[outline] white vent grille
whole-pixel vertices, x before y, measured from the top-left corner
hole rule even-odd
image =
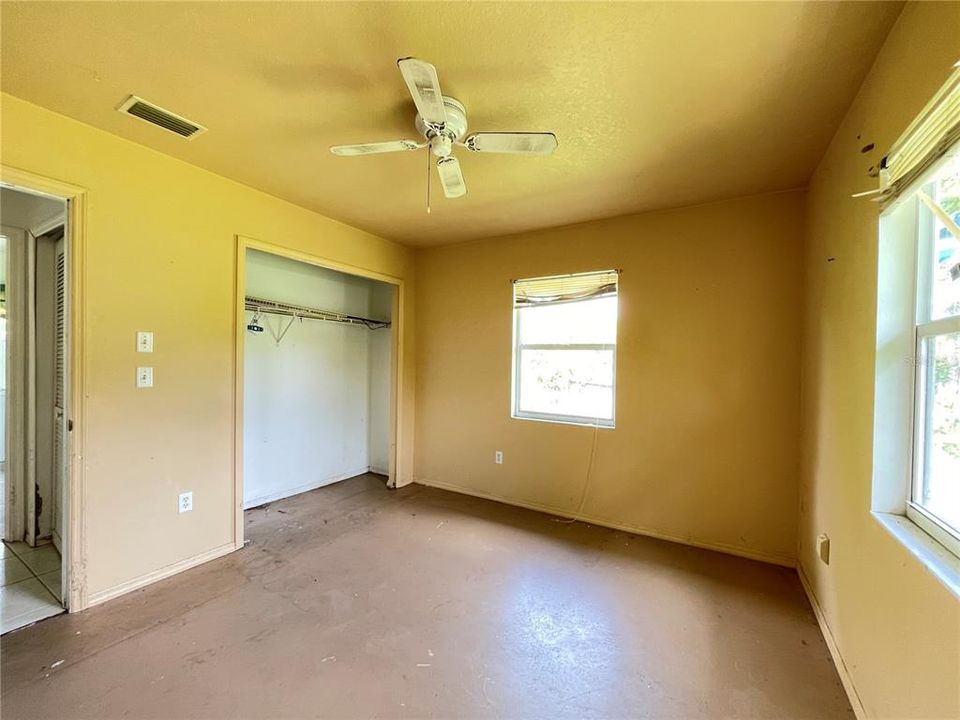
[[[136,96],[132,95],[118,107],[118,111],[132,116],[185,138],[191,138],[196,135],[205,132],[206,128],[194,122],[146,101]]]

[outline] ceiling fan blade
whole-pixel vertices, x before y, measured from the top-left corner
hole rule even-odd
[[[425,147],[425,143],[420,143],[410,140],[400,140],[387,142],[361,144],[330,146],[330,152],[339,156],[353,156],[415,150]]]
[[[444,193],[447,198],[456,198],[461,197],[466,194],[466,188],[459,162],[453,155],[439,159],[437,167]]]
[[[556,136],[549,132],[480,132],[468,136],[463,143],[470,151],[478,152],[547,155],[553,153],[558,145]]]
[[[435,125],[445,124],[447,120],[443,98],[436,69],[431,63],[411,57],[398,60],[398,66],[411,94],[419,114],[425,123]]]

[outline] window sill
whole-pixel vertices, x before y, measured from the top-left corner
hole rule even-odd
[[[606,421],[597,422],[590,419],[564,416],[556,416],[514,413],[510,417],[515,420],[520,420],[551,424],[567,425],[611,430],[615,428],[615,423]]]
[[[873,517],[941,582],[956,596],[960,598],[960,560],[905,516],[879,512],[872,512]]]

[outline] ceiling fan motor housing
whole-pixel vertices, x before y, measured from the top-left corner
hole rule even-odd
[[[415,125],[418,132],[429,141],[439,136],[445,137],[452,143],[460,141],[466,134],[468,125],[465,106],[454,98],[443,96],[444,105],[446,112],[447,120],[441,130],[424,122],[418,113],[415,119]],[[448,150],[444,155],[450,154]]]

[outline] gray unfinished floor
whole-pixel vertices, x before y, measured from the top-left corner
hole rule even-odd
[[[568,523],[537,513],[424,487],[387,491],[378,477],[367,475],[247,512],[247,548],[87,612],[62,616],[5,636],[2,642],[2,718],[341,718],[345,717],[542,718],[849,718],[853,715],[796,575],[790,570],[578,523]]]

